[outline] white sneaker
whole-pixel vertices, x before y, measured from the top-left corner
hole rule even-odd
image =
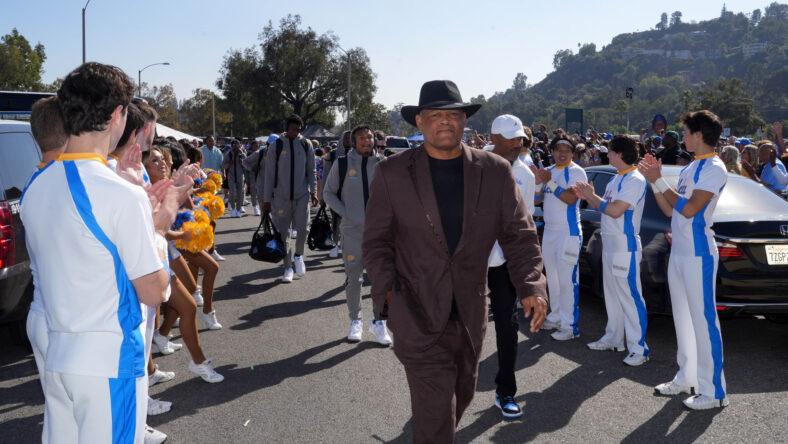
[[[210,255],[217,261],[225,261],[225,258],[220,255],[217,250],[214,249],[214,252]]]
[[[363,327],[363,322],[359,320],[351,321],[349,332],[347,337],[348,341],[353,342],[358,342],[361,340]]]
[[[638,353],[633,352],[628,355],[623,361],[624,364],[631,366],[639,366],[648,361],[648,357]]]
[[[558,330],[551,334],[551,336],[554,340],[561,341],[565,341],[577,338],[579,338],[580,334],[576,334],[571,330]]]
[[[239,212],[238,213],[238,217],[241,217],[243,212],[244,215],[246,212],[246,211],[244,207],[241,207]],[[243,205],[248,205],[248,202],[247,202]]]
[[[240,210],[234,210],[234,216],[232,217],[239,218],[243,215],[242,214]]]
[[[158,364],[154,364],[154,370],[153,374],[149,375],[148,379],[149,387],[151,387],[156,384],[166,382],[172,380],[176,374],[174,372],[170,372],[159,370]]]
[[[600,340],[587,344],[588,348],[592,350],[601,351],[605,351],[612,350],[618,352],[624,351],[625,347],[622,345],[614,345],[600,339]]]
[[[198,285],[198,290],[193,293],[192,295],[194,299],[197,306],[200,307],[204,305],[204,299],[201,293],[201,287],[200,289]]]
[[[245,199],[243,201],[243,205],[245,206],[250,204],[250,201]]]
[[[541,327],[541,330],[555,330],[559,329],[561,323],[557,322],[553,322],[548,320],[545,320]]]
[[[260,214],[260,209],[259,205],[256,205],[252,208],[254,208],[254,214],[255,216],[259,216]]]
[[[388,346],[393,342],[387,330],[386,325],[386,321],[377,321],[373,320],[370,324],[369,331],[374,334],[378,343],[385,346]]]
[[[158,330],[154,330],[152,339],[161,354],[165,355],[169,355],[182,348],[184,344],[174,343],[169,341],[168,338],[160,334]]]
[[[291,235],[291,239],[296,239],[297,237],[297,230],[293,229]]]
[[[305,264],[303,258],[303,256],[294,256],[294,262],[295,272],[299,277],[303,277],[305,274]]]
[[[340,247],[336,246],[330,251],[329,256],[331,258],[337,258],[339,255],[339,248]]]
[[[153,416],[165,413],[171,410],[172,403],[167,401],[156,400],[148,396],[147,411],[147,416]]]
[[[188,367],[191,372],[201,377],[205,381],[209,383],[218,383],[223,381],[224,377],[216,372],[212,366],[212,362],[210,358],[206,358],[201,364],[195,364],[193,360],[190,360]]]
[[[684,405],[689,408],[695,410],[705,410],[725,407],[729,405],[729,401],[727,397],[722,399],[718,399],[705,395],[694,395],[683,401]]]
[[[293,272],[292,268],[289,268],[284,271],[284,274],[282,278],[282,282],[285,283],[292,283],[293,279],[294,272]]]
[[[154,429],[146,424],[145,428],[144,439],[144,444],[161,444],[167,439],[167,435],[159,431]]]
[[[217,321],[215,310],[207,314],[200,310],[198,312],[202,321],[208,329],[213,330],[217,330],[222,329],[222,325]]]
[[[660,384],[655,387],[655,391],[664,396],[672,396],[677,395],[682,393],[693,394],[695,393],[695,387],[682,386],[672,381],[669,382]]]

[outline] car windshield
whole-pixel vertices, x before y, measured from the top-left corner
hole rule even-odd
[[[409,148],[409,144],[406,138],[399,138],[393,137],[386,140],[386,147],[391,148]]]
[[[788,203],[784,200],[761,185],[750,179],[729,172],[727,183],[721,195],[714,212],[714,220],[719,222],[728,221],[759,220],[788,220]],[[678,176],[680,169],[676,168],[668,171],[666,167],[665,176],[671,186],[675,187],[678,181]]]

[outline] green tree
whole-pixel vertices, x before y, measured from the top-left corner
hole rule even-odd
[[[735,134],[751,134],[764,124],[763,119],[755,112],[754,102],[747,92],[745,83],[737,78],[721,79],[721,80],[697,91],[698,102],[695,109],[707,109],[715,113],[722,120],[724,127],[730,127]]]
[[[306,123],[320,123],[328,127],[333,125],[332,109],[340,110],[346,107],[348,57],[351,69],[351,108],[372,109],[372,99],[376,90],[375,75],[370,68],[370,62],[364,50],[360,48],[348,49],[348,56],[340,50],[337,37],[329,33],[319,35],[310,28],[302,29],[300,16],[289,15],[281,20],[277,29],[270,21],[259,36],[260,48],[249,48],[243,51],[230,51],[224,60],[217,85],[226,97],[226,106],[235,114],[244,114],[238,119],[246,119],[251,126],[261,126],[276,130],[281,129],[281,120],[289,113],[299,114]]]
[[[180,109],[182,117],[181,124],[181,128],[188,133],[201,136],[212,134],[212,102],[214,95],[212,91],[205,89],[197,89],[193,91],[193,96],[187,99],[181,104]],[[229,135],[232,116],[229,112],[223,112],[218,109],[216,111],[216,123],[217,135]],[[221,101],[217,98],[216,102],[217,106]]]
[[[664,31],[668,26],[668,14],[664,12],[661,15],[660,22],[656,24],[656,29],[662,31]]]
[[[566,64],[566,62],[570,60],[573,55],[571,50],[567,49],[557,51],[554,55],[553,66],[556,71]]]
[[[26,38],[14,28],[11,33],[0,38],[0,90],[40,91],[46,89],[41,82],[41,75],[43,71],[43,63],[46,59],[44,47],[40,42],[33,48]]]
[[[751,14],[751,18],[750,18],[753,24],[757,26],[758,23],[761,19],[761,10],[759,9],[755,9]]]
[[[676,11],[671,14],[671,17],[670,26],[673,27],[677,25],[681,24],[682,14],[680,11]]]
[[[593,56],[596,52],[596,45],[593,43],[589,43],[582,45],[579,50],[578,55],[583,57],[588,56]]]
[[[143,81],[142,90],[142,97],[158,112],[159,116],[158,122],[169,127],[180,130],[181,126],[179,120],[179,116],[177,99],[172,84],[168,84],[160,87],[154,86],[151,88]]]

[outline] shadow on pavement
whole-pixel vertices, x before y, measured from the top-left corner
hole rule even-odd
[[[238,318],[242,323],[231,326],[231,330],[245,330],[259,326],[265,320],[284,318],[300,315],[311,311],[341,305],[347,303],[343,300],[339,300],[331,301],[332,298],[344,291],[344,286],[342,285],[315,298],[306,300],[297,300],[261,306]]]
[[[195,414],[202,409],[231,401],[259,390],[278,385],[288,378],[300,378],[329,369],[365,350],[380,349],[378,344],[366,341],[318,362],[308,362],[311,358],[333,348],[348,343],[343,339],[338,339],[309,349],[290,357],[275,362],[258,364],[251,368],[246,367],[240,368],[230,364],[216,368],[226,379],[220,384],[207,384],[198,377],[193,377],[179,384],[171,385],[164,391],[157,394],[157,398],[169,400],[179,407],[160,419],[156,416],[147,418],[149,425],[154,426],[172,421],[176,417]],[[198,389],[203,396],[195,397],[191,394]]]

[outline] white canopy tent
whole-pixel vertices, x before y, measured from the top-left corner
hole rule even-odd
[[[157,122],[156,127],[156,132],[159,137],[167,137],[171,136],[178,140],[185,139],[190,140],[197,139],[201,139],[201,137],[194,136],[171,128],[161,124]]]

